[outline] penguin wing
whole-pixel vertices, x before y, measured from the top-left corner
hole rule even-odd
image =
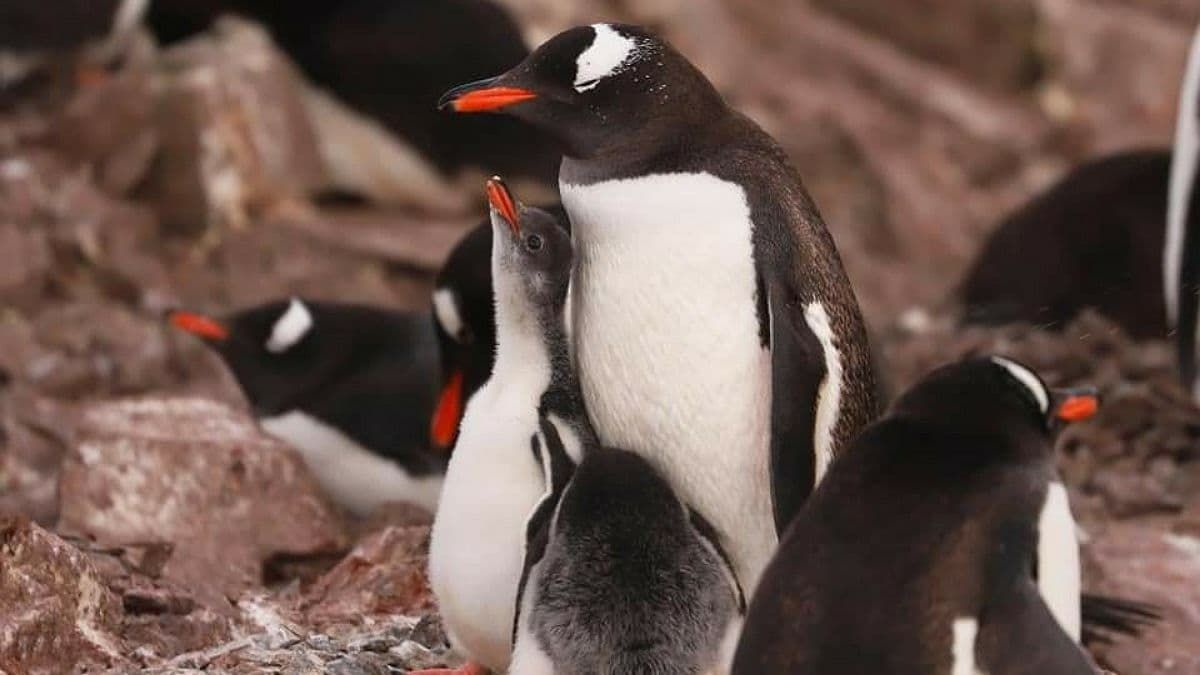
[[[1049,672],[1058,675],[1097,675],[1097,670],[1083,651],[1064,631],[1047,607],[1033,583],[1027,581],[1019,584],[998,604],[990,604],[982,614],[975,649],[975,656],[980,670],[991,675],[1042,675]]]
[[[773,278],[759,283],[759,293],[765,288],[772,376],[770,458],[771,491],[776,531],[781,534],[812,490],[818,477],[819,453],[829,448],[818,448],[820,396],[828,371],[822,342],[809,323],[810,316],[818,313],[812,306],[821,307],[816,303],[806,306],[787,279]]]
[[[533,569],[541,560],[548,544],[553,517],[558,504],[574,471],[575,466],[566,451],[556,426],[544,417],[539,419],[539,432],[531,437],[531,448],[543,471],[545,492],[532,511],[526,523],[526,541],[521,573],[517,590],[512,629],[512,644],[516,644],[519,631],[521,613],[526,587]]]

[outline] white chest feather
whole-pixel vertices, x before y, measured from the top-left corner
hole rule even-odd
[[[759,342],[750,209],[742,187],[703,173],[659,175],[580,186],[561,184],[562,198],[573,224],[577,245],[577,265],[572,287],[573,340],[586,402],[602,441],[640,453],[660,469],[687,502],[701,511],[722,535],[745,590],[751,592],[776,543],[771,511],[768,472],[770,393],[770,355]]]
[[[1062,483],[1054,482],[1049,485],[1038,523],[1038,584],[1039,590],[1051,613],[1070,637],[1077,642],[1081,639],[1081,577],[1078,542],[1075,522],[1070,510],[1067,492]]]
[[[1197,175],[1200,165],[1200,28],[1194,38],[1180,96],[1169,184],[1167,222],[1164,256],[1165,297],[1169,320],[1173,323],[1178,317],[1179,302],[1196,302],[1196,298],[1178,298],[1178,285],[1184,257],[1188,252],[1183,250],[1192,192],[1199,189]]]
[[[338,430],[303,412],[291,411],[282,415],[261,419],[260,424],[269,433],[289,443],[299,451],[324,491],[337,503],[359,516],[369,515],[375,508],[389,501],[404,501],[419,505],[433,512],[437,508],[442,482],[442,475],[412,476],[399,465],[373,453]]]
[[[489,381],[469,402],[448,471],[431,538],[430,561],[431,584],[454,647],[496,672],[503,672],[509,663],[513,614],[524,552],[525,522],[544,490],[540,467],[531,451],[531,439],[537,428],[537,401],[545,387],[546,374],[537,372],[525,381]],[[540,370],[535,362],[531,370]]]

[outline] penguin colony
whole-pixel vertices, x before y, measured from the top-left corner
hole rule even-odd
[[[565,150],[558,181],[564,207],[558,212],[524,206],[498,177],[488,181],[489,220],[462,242],[437,280],[430,315],[406,315],[293,299],[221,319],[177,311],[170,322],[205,339],[227,361],[266,429],[294,442],[334,497],[358,513],[399,495],[436,510],[430,550],[430,580],[450,639],[467,663],[423,675],[638,673],[1098,673],[1078,642],[1089,626],[1131,632],[1151,615],[1141,606],[1082,594],[1074,519],[1053,465],[1051,429],[1092,415],[1097,399],[1086,392],[1054,392],[1022,364],[996,357],[954,363],[927,376],[880,417],[866,331],[851,287],[820,215],[775,140],[726,104],[705,77],[670,45],[635,25],[598,24],[568,30],[547,42],[506,73],[449,90],[438,105],[449,112],[509,114],[554,137]]]

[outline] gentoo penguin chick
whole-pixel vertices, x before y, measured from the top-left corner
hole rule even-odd
[[[1166,241],[1163,251],[1165,292],[1168,318],[1176,330],[1177,354],[1183,383],[1200,402],[1200,381],[1198,367],[1200,343],[1197,332],[1200,327],[1200,29],[1197,29],[1181,91],[1174,149],[1171,166]]]
[[[453,446],[466,403],[491,374],[496,348],[491,271],[492,225],[489,217],[478,225],[460,240],[447,258],[436,278],[432,299],[433,312],[442,362],[443,384],[432,424],[432,441],[435,447],[448,449]],[[539,207],[551,215],[555,221],[570,228],[561,204]]]
[[[990,675],[1094,673],[1094,667],[1067,631],[1078,631],[1078,612],[1079,576],[1077,543],[1064,488],[1055,473],[1049,430],[1052,419],[1084,419],[1095,410],[1095,397],[1052,393],[1032,371],[1011,360],[995,357],[968,360],[935,370],[895,402],[886,416],[865,429],[838,459],[787,532],[752,601],[734,663],[733,673],[885,673],[889,675],[986,672]]]
[[[995,324],[1026,322],[1052,329],[1060,329],[1087,307],[1109,317],[1135,338],[1164,338],[1167,328],[1162,289],[1162,263],[1171,153],[1165,150],[1145,150],[1108,156],[1085,163],[1001,221],[986,242],[957,290],[963,305],[963,320],[968,323]],[[1200,212],[1194,218],[1200,228]]]
[[[263,429],[297,447],[325,491],[338,503],[357,515],[366,515],[386,501],[408,501],[433,511],[437,504],[448,455],[430,449],[428,436],[439,372],[437,348],[431,318],[355,305],[315,302],[292,298],[262,305],[219,319],[184,311],[171,312],[168,319],[173,326],[200,337],[220,356],[236,378]]]
[[[559,257],[545,277],[557,284],[539,299],[550,302],[553,320],[543,324],[543,343],[552,363],[550,385],[540,402],[540,431],[532,445],[542,467],[545,491],[526,528],[526,551],[518,601],[511,675],[669,673],[698,674],[729,663],[745,602],[731,567],[711,526],[679,500],[665,479],[644,458],[632,452],[599,446],[583,405],[563,323],[572,258],[570,246],[552,248]]]
[[[541,336],[554,317],[544,296],[560,283],[548,261],[559,259],[571,243],[564,229],[546,212],[518,204],[501,180],[493,178],[487,184],[493,230],[491,265],[495,301],[496,357],[491,376],[468,402],[432,531],[429,558],[430,581],[452,646],[471,660],[464,669],[475,673],[482,667],[503,673],[510,661],[514,612],[522,564],[527,519],[545,490],[539,463],[530,451],[530,440],[538,430],[538,407],[551,382],[551,358]]]
[[[526,569],[518,610],[511,675],[541,675],[649,673],[691,675],[724,670],[731,658],[745,606],[741,590],[711,526],[679,500],[664,478],[646,460],[633,452],[596,446],[585,431],[575,436],[582,459],[567,482],[560,475],[569,472],[572,461],[558,430],[564,423],[577,430],[587,423],[569,417],[545,422],[536,443],[551,492],[530,524]]]
[[[572,284],[572,337],[586,406],[602,443],[636,452],[661,470],[682,499],[710,521],[726,546],[742,586],[751,590],[777,543],[777,531],[788,523],[839,449],[876,413],[876,394],[866,333],[856,301],[828,231],[780,146],[750,120],[729,108],[705,76],[668,44],[635,25],[598,24],[571,29],[549,40],[516,67],[495,78],[460,86],[444,95],[439,105],[460,113],[502,111],[545,128],[566,147],[558,181],[578,254]]]

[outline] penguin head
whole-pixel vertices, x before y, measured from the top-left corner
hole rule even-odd
[[[573,258],[573,250],[569,234],[549,212],[520,204],[498,176],[487,180],[486,188],[493,231],[493,274],[520,280],[520,289],[532,307],[544,308],[556,314],[561,310],[565,302]]]
[[[219,354],[233,373],[256,414],[271,415],[284,412],[296,406],[298,399],[316,389],[338,370],[351,353],[369,344],[371,334],[381,332],[365,312],[346,307],[343,313],[334,308],[306,302],[296,297],[264,304],[220,319],[188,311],[172,311],[167,317],[170,325],[199,337]]]
[[[893,404],[893,414],[913,416],[937,421],[939,425],[983,429],[1001,429],[1007,432],[1030,432],[1046,436],[1056,425],[1087,419],[1097,411],[1098,399],[1093,389],[1050,389],[1031,368],[1005,357],[992,356],[968,359],[939,368],[928,375]]]
[[[432,299],[432,309],[441,362],[442,383],[431,423],[431,443],[434,448],[447,450],[453,446],[466,404],[470,397],[490,376],[495,357],[496,333],[493,311],[493,292],[490,262],[492,247],[492,226],[489,219],[481,223],[464,237],[453,249],[436,278]]]
[[[559,139],[569,157],[588,158],[609,153],[627,154],[631,150],[645,151],[654,138],[678,139],[680,130],[715,109],[725,109],[721,98],[701,72],[664,41],[639,26],[601,23],[569,29],[546,42],[513,69],[496,77],[465,84],[448,91],[439,101],[439,107],[459,113],[505,112],[547,130]]]

